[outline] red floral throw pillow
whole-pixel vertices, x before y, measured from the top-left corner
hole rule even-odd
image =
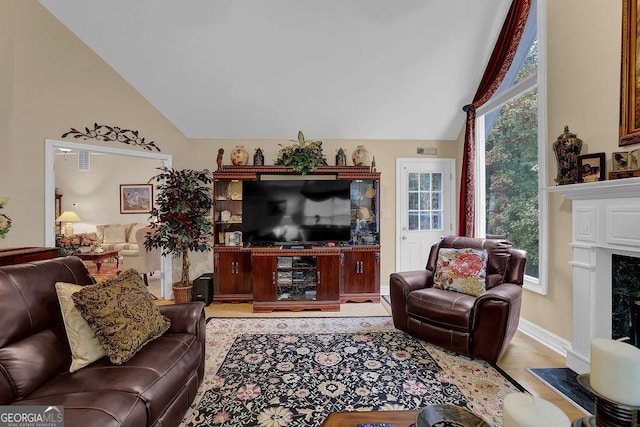
[[[486,290],[486,282],[487,250],[480,251],[469,248],[460,249],[448,248],[439,248],[438,257],[434,277],[434,288],[437,288],[459,292],[475,296],[483,294]]]

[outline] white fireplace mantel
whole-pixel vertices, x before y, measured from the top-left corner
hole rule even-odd
[[[565,185],[547,188],[548,192],[560,194],[572,201],[572,238],[573,258],[571,262],[573,269],[573,296],[571,348],[567,349],[567,366],[578,373],[590,372],[590,342],[595,337],[612,338],[612,254],[640,257],[640,178],[627,178],[625,179]]]
[[[606,199],[632,197],[640,197],[640,178],[627,178],[617,180],[601,181],[589,183],[583,183],[564,185],[546,188],[548,192],[556,193],[564,196],[569,199],[574,200]]]

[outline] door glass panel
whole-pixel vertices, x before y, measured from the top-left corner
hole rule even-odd
[[[408,186],[410,191],[416,191],[418,188],[419,180],[418,182],[419,176],[419,174],[413,173],[409,173],[408,179],[409,181],[409,186]]]
[[[408,205],[408,226],[409,230],[442,230],[442,173],[409,173]]]
[[[432,222],[431,227],[436,230],[441,230],[442,228],[442,213],[433,213],[431,218]]]
[[[410,211],[417,210],[419,209],[418,200],[419,194],[416,192],[410,192],[409,195],[409,209]]]
[[[429,210],[430,208],[429,194],[424,192],[420,194],[420,209],[423,211]]]
[[[440,192],[436,193],[432,193],[431,196],[431,208],[435,210],[441,210],[441,198],[442,194]]]
[[[419,223],[418,214],[415,212],[410,212],[408,217],[409,221],[408,222],[410,231],[411,230],[415,230],[419,229]]]
[[[431,189],[433,191],[438,191],[438,192],[442,191],[442,178],[441,174],[437,173],[439,174],[433,174],[433,177]]]
[[[420,215],[420,230],[430,230],[430,214],[426,212],[422,212]]]
[[[423,189],[428,189],[430,186],[431,175],[423,173],[424,174],[420,174],[420,183],[421,183],[420,187]]]

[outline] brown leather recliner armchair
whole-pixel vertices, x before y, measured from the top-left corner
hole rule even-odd
[[[394,273],[390,275],[390,292],[393,321],[395,327],[427,342],[473,357],[496,363],[506,349],[517,329],[521,308],[522,288],[527,257],[526,251],[513,248],[509,241],[503,240],[448,236],[432,246],[425,270]],[[486,292],[478,297],[462,293],[433,287],[439,248],[469,248],[487,251]]]

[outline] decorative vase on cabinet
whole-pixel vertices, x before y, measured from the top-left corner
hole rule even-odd
[[[356,149],[352,154],[352,159],[354,166],[367,166],[369,159],[369,154],[366,148],[362,145],[358,145]]]
[[[264,165],[264,155],[261,149],[261,148],[258,147],[255,152],[254,157],[254,165],[259,166],[260,166]]]
[[[347,158],[345,153],[343,149],[339,148],[336,155],[336,166],[346,166],[347,164]]]
[[[233,165],[247,165],[248,161],[249,155],[244,146],[238,145],[232,151],[230,155],[231,161]]]

